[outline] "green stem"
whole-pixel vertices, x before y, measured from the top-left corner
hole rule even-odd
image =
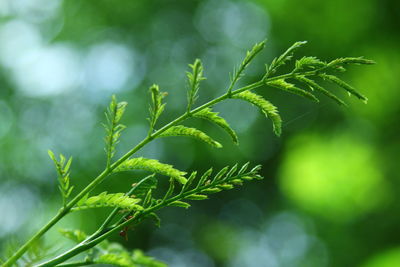
[[[295,77],[295,75],[300,75],[309,76],[317,74],[318,70],[309,71],[309,72],[293,74],[293,73],[286,74],[262,80],[230,92],[224,94],[219,97],[196,108],[189,112],[186,112],[182,115],[164,126],[152,134],[151,134],[144,139],[137,145],[116,161],[99,175],[85,188],[69,202],[61,212],[60,212],[42,228],[29,240],[10,258],[3,264],[3,267],[10,267],[24,254],[31,245],[34,242],[38,239],[68,213],[73,206],[96,186],[102,182],[113,170],[125,161],[131,156],[159,135],[173,126],[183,121],[192,115],[206,108],[214,105],[220,102],[244,91],[251,90],[263,86],[268,82],[280,79],[291,78]]]
[[[77,262],[73,262],[62,264],[57,265],[56,267],[68,267],[83,266],[95,264],[95,262],[91,261],[75,261]]]

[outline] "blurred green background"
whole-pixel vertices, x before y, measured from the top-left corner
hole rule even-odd
[[[139,248],[175,267],[248,266],[284,267],[295,266],[340,266],[385,267],[400,266],[399,163],[400,141],[399,136],[400,2],[393,0],[344,0],[326,1],[304,0],[204,1],[152,0],[142,1],[120,0],[0,0],[0,250],[4,251],[10,242],[21,243],[53,215],[60,205],[53,166],[47,156],[47,149],[73,157],[72,182],[80,189],[102,170],[105,163],[103,148],[103,113],[112,93],[130,103],[124,121],[127,126],[119,146],[120,155],[146,136],[148,103],[147,88],[155,82],[167,93],[167,111],[161,122],[174,118],[185,109],[185,72],[197,56],[203,60],[206,77],[199,100],[204,101],[223,93],[229,82],[229,73],[253,44],[267,38],[267,48],[251,67],[242,83],[254,81],[263,74],[264,65],[295,41],[308,40],[308,45],[299,51],[298,56],[313,55],[325,60],[346,56],[364,56],[376,60],[378,65],[352,68],[342,77],[370,98],[367,105],[345,95],[349,108],[341,108],[324,97],[319,105],[266,87],[257,91],[278,106],[284,120],[283,134],[280,139],[273,135],[271,125],[254,107],[238,102],[224,103],[216,107],[238,133],[241,146],[233,146],[226,135],[207,123],[189,122],[209,132],[225,146],[222,150],[211,149],[195,141],[180,138],[159,140],[144,148],[138,155],[157,158],[182,170],[205,170],[210,166],[219,168],[236,162],[262,164],[265,181],[247,183],[243,188],[214,195],[209,201],[196,202],[189,210],[171,208],[161,212],[162,224],[158,229],[149,221],[130,231],[128,242],[116,235],[113,240],[132,248]],[[105,216],[105,210],[74,213],[57,225],[45,238],[53,251],[64,250],[68,244],[57,232],[57,227],[80,228],[88,232],[93,231]],[[95,191],[125,192],[132,182],[140,177],[140,173],[129,176],[112,176]]]

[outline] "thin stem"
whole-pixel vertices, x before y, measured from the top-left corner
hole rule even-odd
[[[56,267],[67,267],[84,266],[94,264],[96,264],[94,263],[96,262],[88,260],[90,261],[79,261],[73,262],[62,264],[57,265]]]

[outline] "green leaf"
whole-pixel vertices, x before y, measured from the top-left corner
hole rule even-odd
[[[220,113],[214,112],[210,109],[212,108],[206,108],[194,114],[194,117],[196,117],[208,120],[214,123],[228,133],[231,137],[233,142],[237,145],[238,145],[238,138],[235,132],[226,121],[225,119],[217,115]]]
[[[268,66],[264,78],[265,79],[271,74],[275,73],[278,68],[283,65],[288,61],[292,59],[293,55],[294,52],[303,45],[307,43],[306,41],[300,41],[295,43],[290,47],[280,56],[274,59],[269,67]]]
[[[188,102],[187,111],[190,111],[192,106],[197,99],[198,97],[198,93],[201,81],[206,79],[203,75],[203,67],[201,61],[197,58],[193,64],[189,64],[189,66],[192,70],[192,72],[187,72],[188,84],[189,84],[188,97]]]
[[[202,193],[210,194],[217,193],[221,192],[222,190],[218,188],[210,188],[202,190]]]
[[[247,169],[250,163],[248,162],[244,164],[239,171],[238,174],[242,174],[245,173],[245,172]]]
[[[150,125],[150,129],[149,134],[153,130],[158,119],[164,110],[165,106],[165,103],[162,103],[163,99],[167,94],[163,92],[160,92],[159,87],[158,85],[154,84],[149,88],[149,91],[151,95],[151,104],[149,109],[150,113],[150,117],[149,119]]]
[[[350,85],[343,81],[337,77],[332,75],[324,74],[320,74],[320,78],[321,77],[326,80],[327,80],[336,84],[347,91],[350,94],[354,95],[361,100],[363,100],[366,104],[368,100],[367,97],[366,97],[360,93]]]
[[[169,203],[168,206],[172,206],[185,208],[186,209],[190,207],[191,205],[188,203],[181,201],[176,201]]]
[[[336,66],[342,64],[347,64],[364,65],[369,65],[376,64],[376,62],[372,60],[366,59],[362,57],[346,57],[344,58],[339,58],[335,59],[328,63],[328,66]]]
[[[65,237],[77,243],[79,243],[83,241],[87,238],[87,236],[83,231],[79,230],[63,229],[59,229],[59,232]]]
[[[194,195],[190,195],[186,197],[186,199],[191,200],[204,200],[208,198],[206,195],[196,194],[192,194]]]
[[[126,127],[119,123],[125,111],[128,102],[117,102],[115,95],[113,95],[110,103],[106,113],[105,112],[107,123],[103,125],[106,131],[106,135],[105,139],[106,146],[105,150],[107,154],[107,167],[111,166],[111,160],[115,154],[115,146],[119,143],[119,139],[121,135],[121,133]]]
[[[118,254],[108,253],[100,255],[95,261],[96,263],[105,264],[109,264],[117,266],[126,267],[139,267],[138,265],[134,264],[129,253],[126,252],[122,252]]]
[[[140,157],[138,158],[129,159],[125,161],[114,170],[114,172],[127,171],[140,169],[164,175],[173,178],[182,184],[185,184],[187,180],[184,176],[187,173],[176,169],[172,165],[161,163],[157,160]]]
[[[315,57],[302,57],[301,59],[297,60],[296,60],[294,72],[302,70],[306,68],[312,68],[310,69],[320,68],[325,66],[328,65],[324,62]]]
[[[279,89],[285,91],[304,97],[309,99],[313,101],[318,103],[319,101],[313,94],[306,91],[298,88],[293,85],[294,84],[288,83],[283,79],[278,79],[280,80],[276,80],[269,82],[266,83],[266,84]]]
[[[312,80],[309,79],[303,76],[297,76],[296,79],[304,83],[309,86],[312,90],[318,91],[330,98],[336,102],[340,105],[342,105],[346,106],[346,103],[335,95],[322,87]]]
[[[183,136],[190,137],[203,141],[208,144],[216,148],[222,148],[222,145],[203,132],[195,128],[192,128],[186,127],[182,125],[177,125],[179,126],[174,126],[170,128],[158,136],[159,137],[179,136]]]
[[[129,252],[123,247],[119,244],[115,243],[110,243],[106,242],[105,247],[103,244],[101,254],[97,255],[97,256],[94,260],[95,263],[104,264],[109,264],[117,266],[126,267],[166,267],[168,266],[164,263],[146,255],[140,250],[136,249],[131,252]]]
[[[76,206],[72,209],[73,211],[78,210],[94,208],[107,207],[117,207],[126,210],[142,210],[143,208],[139,205],[137,205],[141,200],[137,198],[133,198],[122,193],[117,193],[107,194],[107,192],[102,192],[101,194],[94,196],[86,198],[78,202]]]
[[[51,159],[54,163],[57,172],[59,185],[58,187],[60,191],[63,201],[63,205],[65,208],[67,200],[71,194],[72,191],[74,187],[70,185],[70,167],[72,163],[72,157],[70,157],[67,161],[64,155],[60,154],[60,160],[57,160],[56,156],[54,154],[51,150],[48,150],[48,154]]]
[[[277,136],[280,136],[281,132],[281,127],[282,121],[278,112],[278,109],[271,103],[265,99],[261,96],[256,94],[249,91],[245,91],[235,95],[234,98],[240,99],[248,102],[259,108],[268,118],[270,118],[273,124],[273,128],[274,132]]]
[[[213,170],[211,167],[210,169],[209,169],[203,174],[199,180],[198,185],[197,183],[197,188],[205,184],[207,180],[211,175]]]
[[[230,184],[221,184],[217,186],[219,187],[217,188],[220,188],[224,190],[229,190],[234,188],[234,186]]]
[[[261,52],[265,46],[266,41],[263,41],[259,43],[256,43],[250,51],[247,51],[246,56],[237,69],[235,69],[231,78],[231,83],[228,89],[229,94],[230,93],[236,83],[241,77],[243,74],[244,70],[248,67],[251,62],[257,55],[257,54]]]
[[[168,266],[164,263],[155,259],[144,254],[141,250],[135,249],[133,252],[132,258],[135,263],[142,267],[166,267]]]

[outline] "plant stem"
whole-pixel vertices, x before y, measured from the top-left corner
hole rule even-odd
[[[73,262],[62,264],[57,265],[57,267],[67,267],[84,266],[93,264],[96,262],[90,261],[75,261],[77,262]]]

